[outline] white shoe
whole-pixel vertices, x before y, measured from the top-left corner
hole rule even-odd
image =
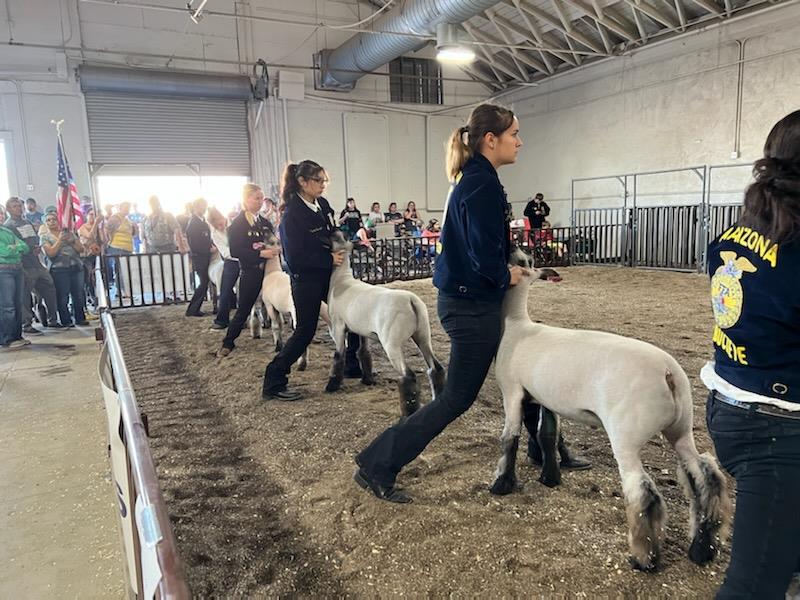
[[[31,344],[30,340],[24,339],[19,339],[13,341],[8,344],[8,348],[12,349],[16,349],[24,347]]]

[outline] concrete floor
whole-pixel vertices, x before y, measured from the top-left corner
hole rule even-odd
[[[0,351],[0,533],[0,598],[121,598],[125,596],[119,530],[107,456],[106,418],[97,373],[99,349],[91,327],[62,331],[50,330],[43,336],[29,336],[34,344],[20,350]]]

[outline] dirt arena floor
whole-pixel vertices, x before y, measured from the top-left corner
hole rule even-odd
[[[592,471],[565,474],[561,486],[551,490],[537,483],[538,471],[526,464],[520,449],[520,493],[496,498],[487,492],[498,456],[503,406],[492,374],[475,405],[401,474],[399,483],[414,496],[414,504],[400,506],[378,501],[353,484],[354,454],[399,416],[395,376],[382,351],[374,347],[378,385],[370,388],[348,379],[340,393],[323,393],[333,345],[320,328],[307,373],[292,373],[291,382],[308,396],[301,403],[261,402],[260,389],[264,366],[273,353],[269,331],[260,341],[243,334],[233,355],[221,360],[213,357],[223,333],[208,331],[209,319],[184,319],[183,306],[115,312],[115,317],[140,405],[149,418],[153,452],[193,593],[203,597],[258,596],[524,596],[709,598],[719,586],[728,560],[727,550],[712,564],[701,569],[687,560],[687,504],[676,481],[675,455],[661,438],[650,441],[642,458],[668,503],[669,521],[661,570],[653,575],[633,571],[628,566],[624,507],[615,463],[604,431],[566,422],[565,433],[572,446],[595,463]],[[600,329],[646,340],[671,352],[687,371],[695,391],[695,432],[701,452],[712,448],[704,423],[704,390],[697,374],[710,353],[711,312],[707,296],[707,280],[699,275],[616,268],[562,268],[563,282],[533,286],[529,308],[535,319],[558,326]],[[435,349],[444,363],[448,357],[448,341],[435,316],[435,291],[429,280],[391,284],[415,291],[427,304],[432,318]],[[415,353],[412,365],[425,383],[422,360]]]

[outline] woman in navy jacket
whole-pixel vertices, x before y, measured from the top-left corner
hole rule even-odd
[[[328,202],[322,195],[329,180],[325,170],[314,161],[306,160],[299,163],[287,165],[283,175],[280,235],[284,256],[290,277],[292,297],[295,306],[297,322],[293,333],[279,353],[266,367],[261,398],[266,400],[275,399],[291,401],[300,399],[300,393],[287,388],[290,367],[305,351],[316,331],[321,303],[326,302],[332,269],[343,262],[344,253],[332,253],[330,238],[334,227],[334,213]]]
[[[800,437],[800,235],[800,110],[779,120],[767,137],[763,157],[754,164],[754,182],[747,188],[741,220],[721,234],[707,249],[715,327],[713,333],[714,359],[701,370],[701,378],[711,391],[707,405],[707,424],[721,464],[736,480],[737,496],[730,564],[717,598],[784,599],[793,574],[800,572]]]
[[[515,162],[522,142],[519,136],[519,124],[511,110],[484,103],[473,110],[467,126],[455,130],[451,136],[447,154],[448,177],[455,183],[447,203],[440,239],[443,252],[438,256],[433,283],[439,289],[438,314],[443,327],[451,339],[451,350],[446,387],[440,397],[385,431],[357,456],[359,468],[354,477],[361,487],[369,489],[380,499],[400,503],[409,502],[410,498],[394,484],[399,471],[416,457],[443,429],[471,406],[480,390],[497,349],[501,334],[501,306],[506,290],[519,282],[523,270],[519,267],[508,267],[509,237],[506,219],[506,196],[497,174],[497,167]]]

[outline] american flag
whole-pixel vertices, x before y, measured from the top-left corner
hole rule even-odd
[[[85,222],[81,208],[81,202],[68,163],[63,147],[63,141],[59,134],[57,151],[58,165],[58,188],[56,201],[58,221],[62,228],[69,230],[76,230]]]

